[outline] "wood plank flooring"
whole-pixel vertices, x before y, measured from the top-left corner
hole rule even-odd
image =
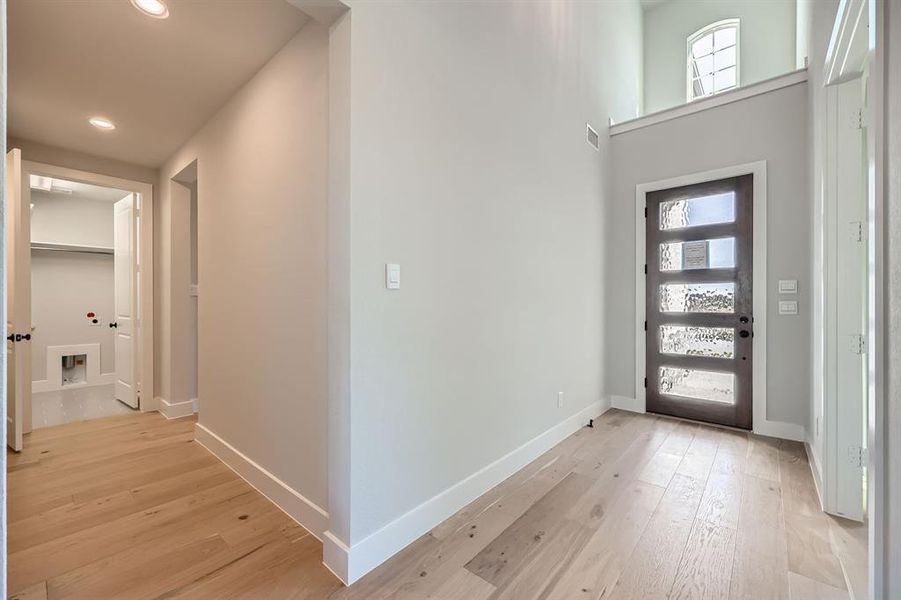
[[[130,415],[37,430],[26,438],[25,451],[9,457],[9,588],[14,598],[238,598],[510,600],[619,599],[865,598],[866,583],[866,527],[821,513],[802,445],[658,417],[611,410],[481,497],[348,589],[321,565],[321,544],[193,440],[193,419],[168,421],[155,414]]]
[[[168,421],[157,413],[138,413],[39,429],[26,436],[24,451],[18,454],[8,453],[9,563],[8,581],[11,598],[35,600],[77,598],[97,600],[117,598],[326,598],[342,585],[321,563],[321,543],[193,440],[193,418]]]
[[[334,600],[391,599],[543,600],[674,599],[862,599],[866,597],[866,527],[821,513],[803,445],[649,415],[639,415],[612,410],[526,467],[349,588],[335,592]]]

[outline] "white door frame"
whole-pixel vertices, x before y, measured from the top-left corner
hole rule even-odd
[[[867,395],[868,412],[867,435],[868,454],[867,475],[867,509],[869,544],[869,597],[874,599],[885,598],[886,577],[894,577],[888,565],[887,540],[891,534],[886,523],[886,507],[890,492],[886,472],[888,465],[898,463],[898,459],[888,454],[885,442],[888,407],[885,393],[887,365],[885,351],[885,250],[886,180],[886,121],[885,116],[886,18],[887,14],[885,0],[840,0],[825,61],[824,70],[827,85],[858,77],[864,72],[868,72],[866,121],[867,133],[867,186],[868,230],[867,234],[869,274],[868,289],[868,367],[869,375]]]
[[[636,185],[635,210],[636,244],[635,249],[635,307],[635,382],[636,396],[634,406],[618,406],[640,412],[646,411],[646,395],[644,385],[646,365],[646,334],[644,327],[646,308],[646,278],[644,270],[646,262],[646,221],[644,215],[647,194],[651,192],[749,174],[753,174],[753,282],[754,334],[752,378],[753,392],[752,408],[753,414],[753,431],[758,434],[802,441],[806,438],[805,428],[795,424],[773,421],[767,418],[766,362],[767,324],[767,161],[758,161],[701,172]]]
[[[140,208],[137,213],[139,221],[138,234],[140,265],[140,283],[138,321],[136,329],[138,333],[138,344],[135,348],[137,359],[136,375],[140,382],[140,410],[144,412],[157,410],[153,386],[154,365],[153,360],[153,220],[153,188],[151,184],[31,161],[22,160],[23,179],[27,180],[32,174],[99,186],[110,187],[138,194],[140,198]],[[30,187],[26,185],[22,187],[30,193]]]

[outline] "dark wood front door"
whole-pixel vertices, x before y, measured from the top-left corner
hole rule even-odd
[[[753,175],[747,175],[648,193],[646,212],[647,241],[646,292],[646,401],[647,411],[747,429],[752,428],[752,355],[753,333],[752,281],[753,261]]]

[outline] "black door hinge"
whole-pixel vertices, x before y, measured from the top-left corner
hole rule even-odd
[[[644,321],[644,330],[647,331],[647,321]]]
[[[647,379],[645,376],[644,381],[644,387],[647,388]]]
[[[644,266],[644,274],[647,274],[648,272],[648,266],[646,263]]]
[[[644,209],[644,217],[647,218],[648,216],[648,212],[647,205]]]

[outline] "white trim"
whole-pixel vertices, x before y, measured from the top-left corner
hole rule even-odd
[[[195,441],[204,447],[258,491],[265,496],[284,512],[318,539],[323,540],[323,534],[327,527],[329,515],[325,510],[292,488],[254,461],[242,453],[202,424],[195,422]]]
[[[608,400],[593,403],[500,458],[411,510],[350,547],[328,531],[323,537],[325,565],[349,586],[354,582],[467,505],[587,424],[588,420],[595,418],[611,408]]]
[[[692,102],[645,115],[610,126],[608,131],[610,136],[617,135],[699,112],[784,88],[806,82],[808,78],[807,68],[804,68],[782,75],[699,99]]]
[[[611,395],[611,408],[615,408],[632,412],[641,413],[645,413],[645,403],[643,398],[640,400],[636,398],[630,398],[625,396]]]
[[[159,408],[159,412],[168,419],[175,419],[190,416],[196,413],[195,401],[191,400],[174,403],[169,402],[163,398],[157,397],[157,404]]]
[[[144,412],[157,410],[153,387],[154,362],[153,337],[153,237],[153,188],[151,184],[32,161],[23,161],[22,166],[23,178],[27,181],[29,175],[34,174],[84,183],[115,188],[141,195],[139,216],[142,230],[138,233],[141,244],[139,249],[142,260],[140,267],[142,283],[149,283],[141,286],[140,311],[136,330],[140,340],[135,349],[140,389],[140,410]]]
[[[868,0],[840,0],[827,51],[824,67],[824,75],[825,85],[833,85],[861,77],[864,73],[869,58],[868,37]]]
[[[886,507],[891,499],[886,471],[891,465],[898,466],[897,458],[888,454],[886,445],[888,405],[885,392],[888,367],[885,338],[888,330],[885,307],[888,288],[887,284],[885,251],[887,247],[885,226],[887,211],[886,170],[889,165],[887,158],[886,103],[886,66],[890,61],[886,54],[887,18],[898,23],[898,15],[891,16],[885,0],[868,0],[868,26],[869,74],[867,96],[868,142],[868,207],[869,211],[868,252],[872,267],[868,303],[869,321],[868,336],[872,343],[868,359],[868,445],[869,453],[867,497],[869,571],[869,598],[883,598],[889,583],[886,575],[898,571],[886,568],[891,564],[886,541],[892,533],[886,518]]]
[[[644,266],[646,262],[646,225],[644,214],[646,195],[650,192],[750,174],[754,177],[753,194],[753,300],[755,326],[754,331],[752,384],[753,388],[753,431],[757,434],[806,442],[806,430],[802,425],[773,421],[767,419],[767,356],[766,352],[767,334],[767,167],[766,161],[758,161],[636,185],[635,210],[636,245],[635,250],[635,343],[635,387],[637,412],[644,412],[646,408],[644,381],[646,368],[645,353],[646,349],[644,325],[646,311]]]
[[[813,449],[813,444],[810,438],[805,443],[805,450],[808,457],[808,461],[814,483],[818,501],[821,509],[825,512],[822,489],[822,482],[821,475],[822,471],[819,457]]]

